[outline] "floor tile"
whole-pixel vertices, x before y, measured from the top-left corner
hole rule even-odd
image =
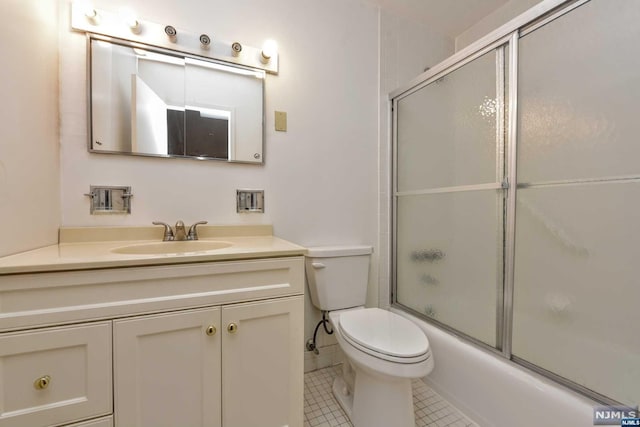
[[[304,427],[353,427],[348,418],[333,396],[332,387],[335,376],[341,375],[342,365],[338,365],[306,373],[305,377],[304,398]],[[456,408],[450,404],[429,387],[422,380],[413,380],[414,407],[417,427],[479,427],[470,420]]]

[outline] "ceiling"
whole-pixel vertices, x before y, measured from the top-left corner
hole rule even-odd
[[[368,2],[397,15],[422,22],[429,26],[438,33],[454,38],[462,33],[474,24],[500,7],[509,2],[509,0],[365,0]]]

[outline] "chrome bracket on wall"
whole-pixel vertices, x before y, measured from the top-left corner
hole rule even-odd
[[[90,192],[84,195],[90,197],[90,214],[131,214],[131,199],[132,195],[130,186],[90,186]]]
[[[236,197],[237,205],[237,213],[264,213],[264,190],[256,190],[238,189]]]

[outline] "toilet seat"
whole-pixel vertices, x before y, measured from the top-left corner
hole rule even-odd
[[[427,338],[419,327],[412,322],[394,313],[376,308],[369,308],[344,312],[339,315],[338,326],[343,337],[349,344],[370,355],[388,361],[405,364],[422,362],[431,356]]]

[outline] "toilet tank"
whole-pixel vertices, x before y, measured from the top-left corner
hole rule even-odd
[[[366,293],[367,289],[370,258],[372,247],[368,246],[325,246],[307,248],[309,252],[306,256],[305,265],[311,300],[318,309],[326,311],[342,309],[364,305],[366,300]]]

